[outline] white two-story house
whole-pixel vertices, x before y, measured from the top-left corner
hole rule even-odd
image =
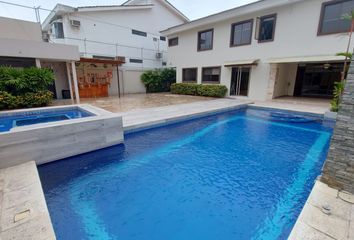
[[[245,96],[257,100],[265,100],[283,96],[321,97],[328,98],[332,96],[334,82],[340,80],[344,61],[344,57],[335,55],[339,52],[345,52],[347,47],[349,30],[351,25],[350,21],[342,19],[343,14],[349,13],[354,7],[354,0],[262,0],[183,24],[162,31],[163,35],[169,38],[169,55],[168,66],[177,68],[177,82],[189,82],[227,85],[229,96]]]
[[[81,97],[97,97],[117,95],[121,93],[129,93],[146,92],[140,80],[141,73],[148,69],[161,68],[167,65],[167,41],[165,37],[160,35],[160,31],[169,27],[187,22],[188,18],[167,1],[163,0],[129,0],[121,5],[72,7],[58,4],[43,22],[44,37],[51,42],[78,45],[82,60],[76,63],[80,92]],[[119,65],[119,71],[116,70]]]

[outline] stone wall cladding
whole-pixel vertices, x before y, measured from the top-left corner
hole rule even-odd
[[[328,156],[322,171],[321,181],[326,183],[332,187],[350,192],[354,194],[354,61],[352,61],[350,67],[344,92],[342,97],[342,101],[340,107],[337,117],[336,126],[335,126],[331,142]]]

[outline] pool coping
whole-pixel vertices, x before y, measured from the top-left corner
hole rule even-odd
[[[332,188],[318,180],[317,179],[311,192],[289,236],[288,240],[298,240],[296,239],[309,240],[317,239],[326,240],[354,240],[354,195]]]
[[[0,217],[0,239],[10,239],[19,240],[25,239],[48,240],[52,240],[56,239],[55,233],[53,227],[45,199],[36,165],[34,161],[31,161],[26,163],[7,168],[0,169],[0,198],[1,202],[0,209],[1,210]]]
[[[122,113],[123,121],[123,129],[125,134],[137,132],[181,122],[200,118],[222,113],[247,107],[253,101],[245,101],[225,99],[218,99],[205,102],[198,102],[153,108],[142,109],[125,112]]]

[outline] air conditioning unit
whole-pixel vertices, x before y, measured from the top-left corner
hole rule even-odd
[[[161,52],[157,52],[156,54],[156,58],[161,59],[163,57],[163,53]]]
[[[76,20],[70,20],[70,22],[71,26],[79,28],[77,27],[80,27],[81,23],[80,21]]]
[[[48,42],[49,42],[50,36],[51,35],[47,32],[43,31],[42,33],[42,37],[43,41]]]

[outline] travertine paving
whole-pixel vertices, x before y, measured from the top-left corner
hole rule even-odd
[[[191,103],[201,101],[213,100],[215,98],[196,96],[185,95],[181,95],[166,93],[150,93],[148,94],[129,94],[123,95],[119,98],[118,96],[114,96],[103,98],[81,98],[81,103],[94,105],[94,106],[102,108],[108,111],[116,113],[119,112],[124,112],[133,110],[150,108],[155,107],[169,106],[179,104]],[[70,99],[68,100],[55,100],[52,105],[68,105],[72,104]]]
[[[0,217],[0,239],[5,240],[9,239],[16,240],[45,240],[56,239],[42,189],[36,166],[34,160],[17,166],[3,169],[0,169],[0,208],[1,212]]]
[[[348,194],[329,187],[325,184],[319,181],[317,181],[290,235],[289,240],[334,240],[354,240],[354,195]]]
[[[280,98],[274,99],[267,101],[255,101],[254,107],[255,106],[270,108],[273,108],[287,110],[304,112],[308,113],[323,114],[328,111],[330,110],[330,99],[326,99],[306,98],[286,97],[282,97]]]

